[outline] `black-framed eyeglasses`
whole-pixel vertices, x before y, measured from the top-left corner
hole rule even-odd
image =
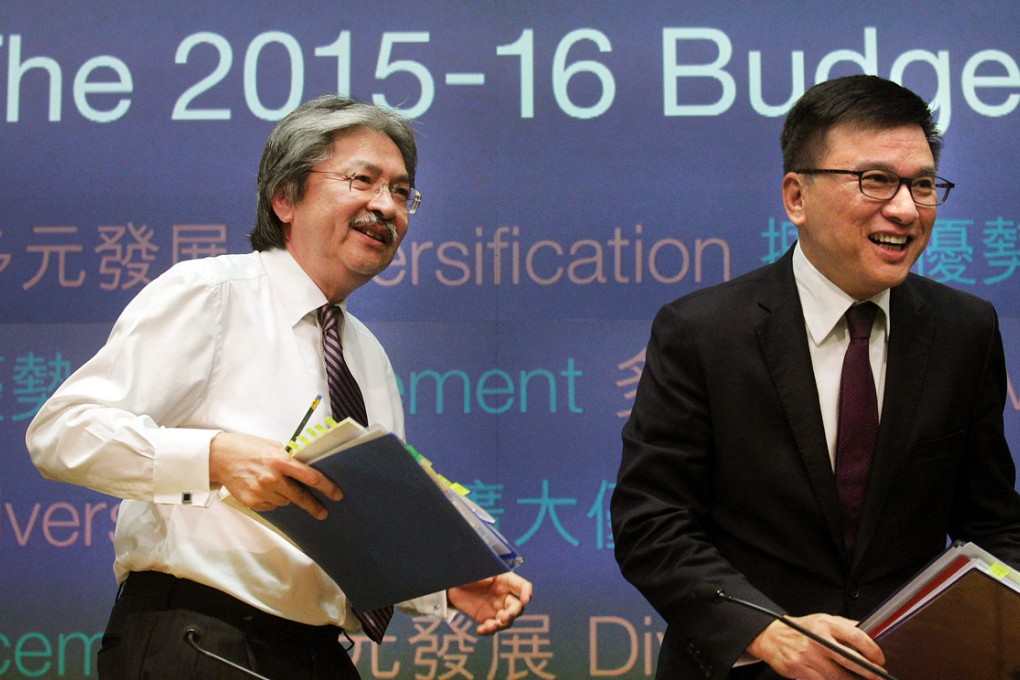
[[[310,173],[323,174],[339,181],[348,183],[349,189],[352,193],[360,195],[366,200],[371,200],[380,195],[386,189],[399,209],[408,215],[415,214],[421,202],[422,196],[421,192],[408,184],[387,185],[381,182],[374,182],[366,175],[348,175],[338,172],[319,170],[309,170]]]
[[[857,177],[860,191],[865,196],[879,200],[891,200],[899,190],[901,186],[906,185],[913,200],[916,204],[924,206],[937,206],[946,202],[951,190],[956,186],[953,182],[937,176],[929,175],[914,177],[901,177],[890,171],[877,169],[860,171],[852,170],[813,168],[806,168],[793,171],[800,174],[845,174]]]

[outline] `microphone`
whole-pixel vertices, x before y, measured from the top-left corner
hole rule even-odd
[[[198,643],[202,635],[201,629],[196,624],[190,624],[185,627],[183,634],[185,639],[196,651],[217,661],[252,677],[261,680],[271,680],[268,678],[201,647]]]
[[[896,680],[896,678],[861,657],[855,656],[843,648],[821,637],[813,632],[780,614],[752,602],[729,595],[723,589],[708,583],[700,583],[692,591],[691,598],[697,601],[711,603],[730,602],[761,613],[788,626],[831,651],[886,680]]]

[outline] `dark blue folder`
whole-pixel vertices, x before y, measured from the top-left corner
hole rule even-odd
[[[345,497],[335,502],[312,490],[330,513],[326,520],[316,520],[295,504],[259,513],[284,533],[340,586],[355,608],[364,612],[506,572],[521,561],[516,552],[494,528],[481,521],[473,521],[410,454],[397,436],[388,434],[348,447],[311,464],[342,488]]]

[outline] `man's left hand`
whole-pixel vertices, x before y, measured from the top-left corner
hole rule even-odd
[[[531,582],[509,571],[498,576],[478,581],[470,584],[449,589],[447,593],[448,601],[457,609],[472,617],[478,624],[476,631],[479,635],[491,635],[511,626],[514,620],[522,613],[531,599],[533,586]]]

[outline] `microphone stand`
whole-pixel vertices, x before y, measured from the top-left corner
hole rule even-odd
[[[252,677],[261,680],[270,680],[270,679],[238,664],[201,647],[198,642],[201,637],[201,631],[198,626],[192,624],[187,626],[184,631],[184,638],[195,650],[202,654]]]

